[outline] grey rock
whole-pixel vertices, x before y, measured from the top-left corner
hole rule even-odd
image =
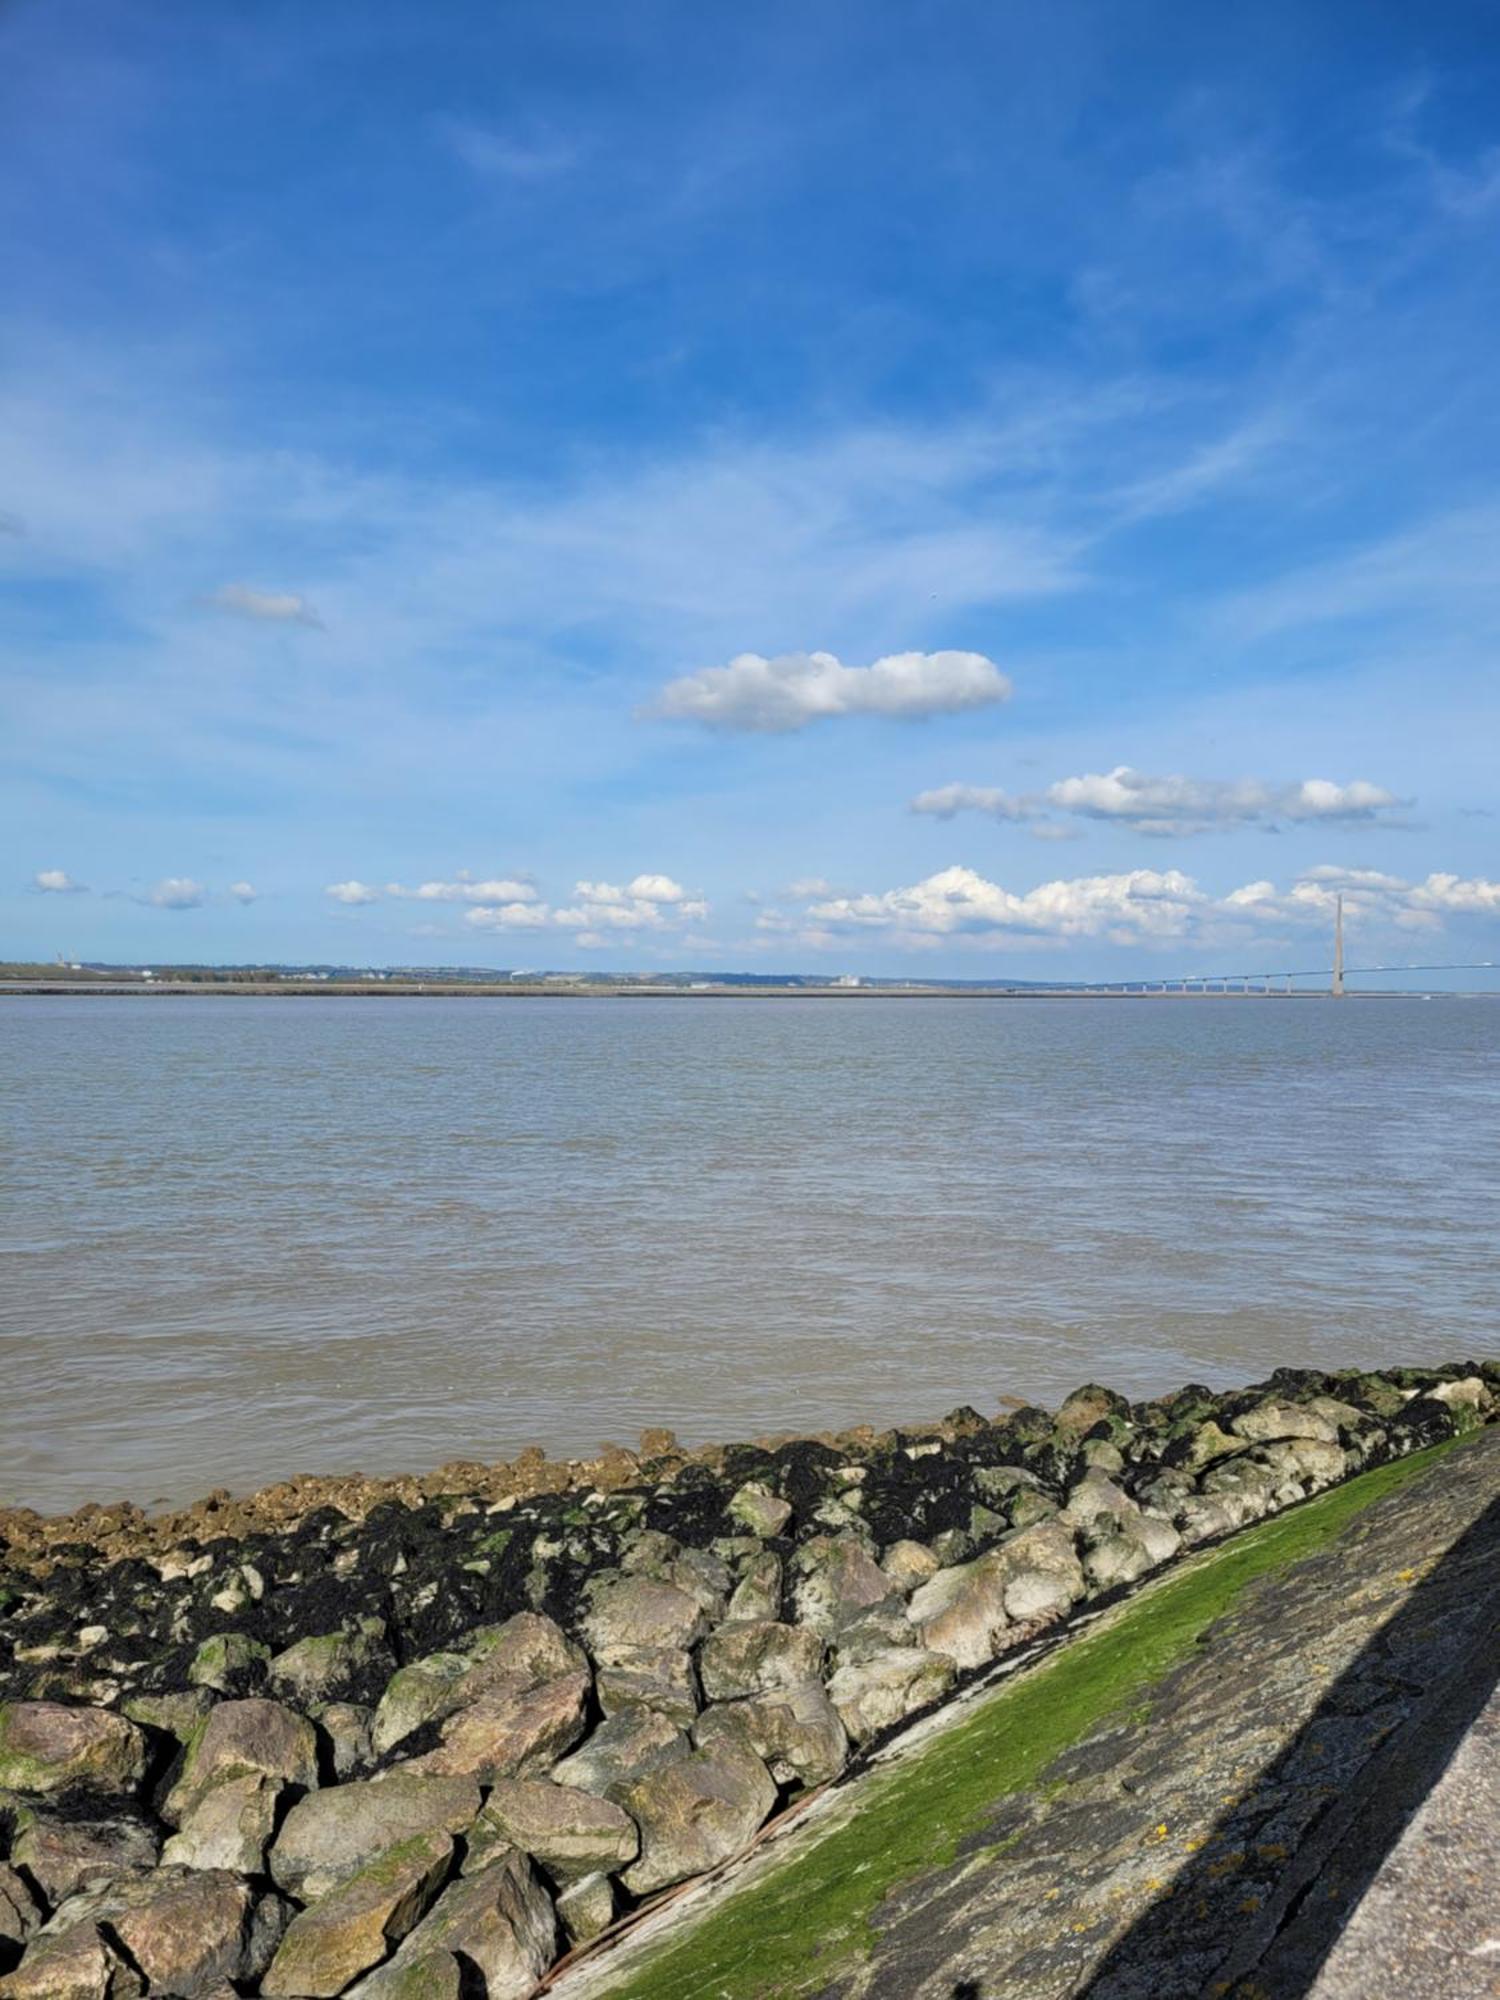
[[[53,1909],[80,1891],[103,1886],[125,1873],[144,1870],[157,1864],[160,1844],[157,1835],[145,1821],[128,1818],[57,1820],[39,1814],[15,1837],[11,1857],[16,1866],[25,1869]]]
[[[267,1996],[297,1996],[297,2000],[332,2000],[363,1972],[379,1964],[430,1908],[449,1871],[454,1845],[447,1833],[429,1831],[412,1837],[392,1847],[293,1919],[263,1980],[260,1991]]]
[[[828,1683],[828,1694],[850,1738],[858,1745],[947,1694],[957,1674],[957,1663],[947,1654],[910,1645],[879,1652],[855,1662],[841,1662]]]
[[[201,1794],[225,1778],[258,1774],[280,1784],[306,1789],[315,1788],[318,1781],[316,1736],[311,1723],[276,1701],[253,1698],[219,1703],[189,1739],[180,1776],[163,1805],[162,1816],[172,1825],[178,1824]]]
[[[1236,1437],[1259,1443],[1296,1438],[1313,1439],[1332,1444],[1338,1443],[1336,1425],[1307,1406],[1289,1401],[1269,1398],[1230,1421],[1229,1429]]]
[[[458,1834],[478,1816],[482,1800],[477,1784],[465,1777],[414,1776],[397,1768],[382,1779],[345,1784],[309,1794],[291,1809],[271,1849],[269,1864],[273,1880],[303,1903],[316,1903],[382,1853],[421,1834]]]
[[[689,1727],[699,1708],[697,1678],[691,1653],[668,1648],[641,1648],[619,1653],[614,1663],[599,1670],[596,1687],[601,1710],[607,1716],[633,1709],[647,1709],[662,1715],[681,1729]]]
[[[415,1965],[432,1955],[452,1954],[481,1980],[486,2000],[526,2000],[554,1954],[556,1929],[551,1901],[523,1854],[510,1852],[481,1871],[450,1883],[429,1913],[408,1936],[391,1961],[349,1991],[360,2000],[405,2000],[414,1992],[408,1981]]]
[[[726,1607],[726,1619],[735,1622],[774,1620],[779,1617],[782,1599],[783,1571],[781,1560],[773,1551],[759,1551],[747,1560]]]
[[[799,1576],[793,1591],[798,1621],[816,1631],[830,1635],[863,1611],[893,1595],[894,1587],[859,1540],[849,1536],[815,1538],[802,1546],[794,1562]]]
[[[377,1618],[361,1618],[354,1628],[303,1638],[270,1660],[267,1673],[271,1686],[302,1707],[339,1698],[380,1663],[391,1660],[384,1622]]]
[[[880,1567],[894,1587],[902,1591],[910,1591],[933,1575],[941,1565],[937,1557],[921,1542],[911,1539],[903,1539],[891,1544],[884,1552],[880,1561]]]
[[[590,1608],[582,1623],[594,1659],[603,1666],[642,1648],[685,1650],[697,1642],[707,1629],[707,1620],[699,1601],[676,1585],[645,1576],[617,1573],[600,1577],[588,1592]]]
[[[777,1790],[762,1759],[737,1745],[722,1744],[662,1763],[619,1788],[618,1799],[640,1827],[642,1853],[622,1878],[633,1894],[641,1895],[698,1874],[729,1858],[747,1844],[774,1806]]]
[[[71,1706],[45,1701],[21,1701],[0,1705],[0,1788],[27,1794],[45,1795],[85,1790],[103,1794],[127,1794],[137,1789],[146,1768],[146,1742],[139,1729],[125,1717],[103,1709]]]
[[[828,1782],[842,1770],[848,1755],[848,1740],[841,1720],[821,1682],[809,1682],[709,1708],[692,1731],[696,1746],[707,1749],[740,1743],[765,1762],[777,1784],[812,1786]]]
[[[614,1892],[612,1883],[605,1873],[585,1876],[564,1886],[557,1898],[556,1913],[570,1944],[577,1945],[590,1941],[608,1928],[614,1917]]]
[[[823,1664],[824,1642],[821,1633],[809,1627],[768,1621],[725,1623],[703,1643],[698,1661],[705,1698],[711,1701],[731,1700],[775,1689],[798,1686],[817,1677]]]
[[[759,1482],[749,1482],[738,1489],[728,1504],[728,1512],[753,1534],[765,1540],[778,1536],[791,1517],[793,1510],[790,1504]]]
[[[198,1648],[187,1670],[187,1678],[192,1685],[226,1694],[243,1691],[257,1678],[270,1658],[270,1648],[239,1631],[227,1631],[210,1635]]]
[[[458,1710],[443,1723],[439,1747],[405,1765],[413,1773],[473,1777],[486,1784],[503,1777],[543,1774],[583,1734],[585,1705],[592,1684],[587,1670],[566,1673],[517,1692],[491,1691]]]
[[[373,1710],[366,1705],[346,1702],[332,1702],[315,1709],[313,1719],[329,1741],[336,1779],[347,1780],[373,1762]]]
[[[5,1863],[0,1863],[0,1943],[12,1947],[22,1946],[42,1922],[43,1915],[28,1884],[15,1868]]]
[[[166,1843],[161,1856],[165,1864],[254,1875],[263,1872],[265,1853],[274,1825],[281,1785],[257,1772],[223,1778],[194,1794],[182,1813],[178,1830]]]
[[[650,1769],[687,1755],[691,1747],[687,1737],[662,1716],[649,1710],[625,1711],[607,1719],[576,1752],[555,1764],[551,1772],[553,1782],[610,1797]]]
[[[470,1835],[465,1874],[484,1864],[497,1848],[514,1847],[529,1855],[556,1879],[569,1879],[604,1871],[615,1871],[637,1857],[640,1836],[632,1819],[622,1808],[594,1793],[545,1781],[510,1780],[495,1785]]]

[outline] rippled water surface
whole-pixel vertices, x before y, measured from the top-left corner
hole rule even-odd
[[[506,1457],[530,1442],[567,1454],[665,1422],[689,1440],[923,1416],[1013,1392],[1047,1402],[1092,1376],[1141,1394],[1193,1379],[1224,1384],[1284,1363],[1345,1364],[1499,1351],[1500,1003],[1489,1001],[310,1000],[29,998],[0,1001],[0,1112],[5,1148],[0,1324],[0,1498],[57,1510],[90,1498],[187,1499],[221,1484],[243,1491],[295,1471],[420,1469],[453,1457]]]

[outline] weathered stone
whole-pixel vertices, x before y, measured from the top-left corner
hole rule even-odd
[[[822,1668],[824,1645],[822,1634],[809,1627],[769,1622],[725,1623],[705,1641],[700,1652],[699,1669],[705,1696],[709,1701],[727,1701],[775,1689],[795,1687],[816,1678]]]
[[[842,1770],[848,1755],[846,1732],[821,1682],[812,1681],[712,1707],[701,1716],[692,1734],[699,1749],[739,1743],[753,1752],[766,1764],[777,1784],[811,1786],[828,1782]]]
[[[687,1547],[681,1550],[669,1567],[666,1580],[693,1600],[710,1624],[723,1617],[733,1580],[731,1571],[723,1559],[707,1549]]]
[[[1140,1510],[1135,1501],[1103,1470],[1091,1467],[1071,1489],[1061,1515],[1062,1520],[1072,1526],[1085,1527],[1100,1519],[1118,1522],[1137,1516]]]
[[[198,1648],[186,1672],[190,1684],[222,1693],[240,1693],[259,1680],[270,1657],[270,1648],[239,1631],[227,1631],[210,1635]]]
[[[1256,1455],[1258,1459],[1283,1478],[1295,1481],[1307,1492],[1315,1492],[1340,1481],[1346,1470],[1345,1455],[1341,1445],[1311,1438],[1299,1438],[1268,1443],[1260,1447]]]
[[[102,1924],[107,1939],[120,1947],[128,1965],[143,1974],[150,1992],[201,2000],[227,1982],[257,1979],[268,1963],[285,1923],[286,1910],[275,1895],[257,1901],[251,1885],[227,1872],[162,1866],[146,1874],[119,1881],[103,1890],[74,1897],[59,1909],[23,1961],[22,1972],[31,1975],[30,1961],[43,1947],[76,1950],[81,1964],[99,1963],[91,1942]],[[53,1989],[41,1983],[20,1989],[27,1995],[52,1996]]]
[[[338,1698],[390,1658],[384,1622],[369,1616],[350,1629],[302,1638],[269,1661],[268,1680],[276,1689],[301,1706]]]
[[[795,1563],[800,1573],[794,1589],[794,1600],[799,1622],[820,1633],[831,1634],[850,1619],[893,1594],[894,1587],[859,1540],[849,1536],[815,1538],[799,1549]]]
[[[779,1618],[782,1597],[783,1570],[781,1560],[773,1551],[765,1550],[750,1557],[728,1601],[725,1617],[732,1622],[770,1620]]]
[[[340,1785],[307,1795],[291,1809],[271,1849],[269,1865],[273,1880],[303,1903],[316,1903],[382,1853],[419,1835],[461,1833],[478,1815],[482,1799],[477,1785],[467,1777],[414,1776],[398,1768],[381,1779]]]
[[[1059,1408],[1055,1421],[1056,1430],[1066,1438],[1078,1438],[1101,1422],[1111,1418],[1129,1418],[1129,1404],[1117,1393],[1096,1384],[1087,1384],[1070,1394]]]
[[[376,1709],[371,1731],[371,1746],[376,1757],[382,1756],[423,1725],[451,1713],[458,1700],[453,1688],[472,1664],[466,1656],[453,1652],[433,1654],[398,1670],[388,1682]]]
[[[676,1585],[645,1576],[617,1575],[602,1577],[590,1591],[590,1609],[583,1622],[590,1649],[599,1664],[610,1664],[619,1656],[643,1648],[689,1649],[702,1636],[708,1625],[700,1603]]]
[[[494,1692],[480,1697],[446,1719],[438,1748],[408,1763],[409,1771],[446,1776],[468,1776],[489,1784],[502,1777],[540,1775],[576,1742],[583,1732],[585,1703],[592,1683],[588,1672],[570,1672],[515,1693]]]
[[[194,1794],[183,1811],[178,1832],[168,1839],[162,1853],[162,1862],[191,1868],[227,1870],[246,1875],[262,1873],[266,1847],[273,1831],[280,1785],[257,1772],[224,1778]]]
[[[12,1958],[40,1925],[43,1915],[27,1882],[12,1866],[0,1862],[0,1954],[8,1948]],[[0,1955],[0,1966],[5,1964],[6,1958]]]
[[[79,1922],[60,1934],[39,1936],[27,1951],[19,1967],[0,1982],[2,2000],[135,2000],[147,1990],[139,1974],[93,1923]]]
[[[691,1653],[667,1648],[642,1648],[620,1653],[613,1664],[601,1668],[596,1679],[599,1705],[606,1716],[632,1709],[647,1709],[662,1715],[681,1728],[689,1727],[699,1708],[697,1682]]]
[[[857,1662],[841,1662],[827,1684],[827,1692],[850,1738],[858,1745],[947,1694],[956,1676],[957,1664],[949,1655],[921,1647],[904,1646],[873,1654]]]
[[[893,1586],[902,1591],[909,1591],[935,1574],[940,1566],[938,1559],[923,1543],[909,1538],[892,1543],[881,1556],[880,1567]]]
[[[126,1872],[153,1867],[159,1858],[159,1838],[144,1820],[117,1818],[98,1820],[53,1819],[39,1814],[14,1838],[11,1859],[33,1879],[53,1909],[81,1890],[103,1886]]]
[[[1245,1450],[1247,1440],[1227,1434],[1216,1422],[1210,1420],[1188,1426],[1169,1443],[1164,1454],[1164,1460],[1170,1466],[1183,1468],[1190,1472],[1200,1471],[1217,1459]]]
[[[1258,1443],[1297,1438],[1309,1438],[1332,1444],[1337,1444],[1337,1430],[1334,1424],[1305,1405],[1278,1399],[1268,1399],[1230,1420],[1229,1429],[1236,1437]]]
[[[372,1737],[373,1710],[365,1705],[346,1702],[333,1702],[316,1709],[314,1716],[318,1728],[329,1740],[336,1779],[346,1780],[369,1764],[374,1756]]]
[[[999,1637],[1008,1623],[1004,1601],[1005,1573],[989,1556],[973,1562],[940,1570],[914,1592],[906,1612],[923,1648],[945,1656],[966,1670],[984,1664],[996,1655]]]
[[[403,2000],[417,1989],[402,1985],[417,1964],[433,1954],[451,1953],[476,1977],[487,2000],[526,2000],[553,1956],[556,1931],[551,1901],[524,1856],[514,1850],[479,1872],[450,1883],[431,1910],[400,1947],[394,1959],[350,1991],[361,2000]]]
[[[158,1730],[184,1743],[213,1705],[213,1694],[206,1686],[160,1693],[137,1693],[121,1701],[121,1712],[137,1723]]]
[[[1018,1529],[1025,1528],[1055,1517],[1059,1510],[1059,1503],[1047,1493],[1021,1487],[1011,1497],[1007,1510],[1012,1527]]]
[[[452,1952],[437,1950],[426,1953],[400,1966],[380,1971],[348,1990],[351,2000],[360,1995],[373,1995],[378,1991],[379,2000],[462,2000],[466,1990],[464,1969]],[[378,1989],[371,1983],[379,1980]]]
[[[454,1844],[446,1833],[430,1831],[412,1836],[390,1848],[292,1920],[261,1985],[264,1995],[302,1996],[302,2000],[326,2000],[342,1992],[357,1975],[380,1963],[429,1909],[448,1873]]]
[[[583,1877],[564,1886],[557,1898],[556,1912],[570,1944],[577,1945],[590,1941],[609,1927],[614,1915],[614,1890],[608,1875],[600,1873]]]
[[[531,1856],[555,1878],[566,1879],[618,1868],[636,1858],[640,1837],[632,1818],[618,1806],[594,1793],[545,1781],[507,1780],[495,1785],[470,1835],[464,1873],[486,1865],[497,1849],[512,1846]]]
[[[38,1796],[84,1790],[104,1794],[127,1794],[137,1789],[146,1768],[146,1742],[139,1729],[123,1716],[97,1708],[72,1707],[45,1701],[24,1701],[0,1705],[0,1788]]]
[[[758,1482],[750,1482],[740,1487],[728,1502],[728,1512],[754,1535],[766,1539],[778,1536],[791,1517],[793,1509],[789,1503]]]
[[[723,1744],[661,1764],[619,1789],[618,1799],[640,1827],[641,1854],[621,1878],[633,1893],[640,1895],[706,1871],[744,1848],[775,1804],[776,1788],[762,1759],[737,1745]]]
[[[217,1704],[188,1741],[182,1771],[162,1807],[162,1817],[175,1826],[197,1798],[211,1786],[229,1777],[257,1774],[284,1785],[312,1790],[318,1783],[316,1737],[311,1723],[274,1700],[254,1698]]]
[[[625,1711],[607,1719],[577,1751],[555,1764],[550,1774],[554,1783],[574,1787],[603,1796],[615,1797],[618,1789],[661,1764],[686,1756],[691,1748],[687,1737],[660,1714],[647,1710]]]

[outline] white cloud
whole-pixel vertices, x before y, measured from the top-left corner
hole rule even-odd
[[[589,940],[591,949],[607,934],[627,943],[631,932],[674,929],[708,916],[709,905],[671,878],[659,873],[641,873],[624,886],[601,881],[578,881],[570,904],[556,908],[544,903],[513,902],[496,906],[484,905],[468,910],[465,921],[479,928],[559,929],[570,933],[577,944]]]
[[[833,885],[822,877],[810,876],[796,879],[787,885],[783,893],[790,899],[800,901],[808,901],[829,896],[833,893]]]
[[[298,594],[263,591],[240,583],[229,583],[210,594],[205,601],[213,608],[258,621],[276,623],[294,623],[321,630],[324,622],[306,598]]]
[[[1312,822],[1371,823],[1407,803],[1386,789],[1362,779],[1343,784],[1317,777],[1280,785],[1253,778],[1231,781],[1193,778],[1180,774],[1153,776],[1121,764],[1110,771],[1063,778],[1037,793],[1016,795],[1000,789],[955,783],[921,793],[910,802],[912,811],[947,819],[971,810],[1002,821],[1037,821],[1050,812],[1125,825],[1140,833],[1160,837],[1179,837],[1245,825]],[[1065,837],[1039,825],[1033,829],[1041,838]]]
[[[481,177],[523,182],[544,180],[566,171],[576,162],[576,149],[558,142],[527,143],[497,131],[457,119],[440,120],[441,134],[452,151],[469,169]]]
[[[33,876],[33,886],[38,892],[50,894],[77,894],[86,893],[86,886],[72,878],[63,869],[42,869]]]
[[[505,878],[477,880],[462,870],[453,880],[430,880],[412,888],[393,881],[386,885],[386,894],[394,898],[479,904],[503,904],[537,901],[537,890],[525,880]]]
[[[338,903],[351,906],[365,905],[378,901],[379,891],[371,885],[352,879],[344,882],[328,885],[324,893]]]
[[[241,880],[230,885],[229,894],[237,902],[247,905],[257,900],[257,891],[251,883]]]
[[[197,908],[203,903],[206,893],[203,885],[192,878],[164,878],[153,887],[147,900],[155,907],[170,910],[183,910]]]
[[[751,652],[738,655],[725,666],[707,668],[669,682],[646,714],[675,719],[694,720],[715,728],[772,733],[790,732],[819,719],[859,713],[909,718],[966,711],[1008,701],[1012,684],[985,655],[964,651],[909,652],[885,656],[867,667],[845,666],[832,653],[817,651],[766,657]]]

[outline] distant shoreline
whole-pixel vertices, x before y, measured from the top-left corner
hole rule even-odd
[[[637,984],[546,984],[421,981],[148,982],[0,981],[0,997],[149,998],[154,996],[384,999],[388,998],[543,999],[570,1000],[606,998],[694,1001],[789,999],[867,1002],[877,1000],[990,1000],[1047,1001],[1063,999],[1120,1000],[1323,1000],[1331,998],[1326,988],[1279,989],[1254,985],[1206,988],[1148,985],[1129,988],[1069,987],[815,987],[649,986]],[[1351,1000],[1494,998],[1492,994],[1472,989],[1370,989],[1349,991],[1344,997]]]

